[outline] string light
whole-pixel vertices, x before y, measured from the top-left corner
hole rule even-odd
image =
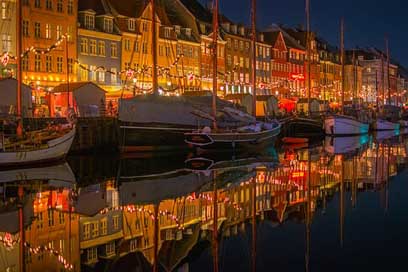
[[[66,270],[73,270],[74,268],[73,264],[69,263],[65,257],[58,251],[48,246],[41,246],[33,247],[27,242],[25,242],[24,245],[29,251],[32,254],[49,253],[49,254],[54,256],[57,257],[58,262],[62,264]]]

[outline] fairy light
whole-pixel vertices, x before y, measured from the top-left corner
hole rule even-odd
[[[25,242],[24,245],[28,249],[31,254],[35,254],[36,255],[42,253],[47,253],[56,257],[58,262],[63,265],[66,270],[72,270],[74,269],[74,265],[70,263],[69,262],[60,252],[56,250],[49,246],[39,246],[35,247],[31,246],[28,242]]]

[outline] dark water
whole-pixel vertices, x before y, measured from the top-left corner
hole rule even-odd
[[[68,158],[68,162],[34,169],[0,171],[1,188],[0,211],[0,271],[155,271],[272,271],[400,271],[404,267],[408,254],[406,247],[408,240],[408,169],[407,158],[408,138],[394,133],[380,133],[379,135],[325,140],[308,146],[284,147],[279,144],[261,154],[180,154],[145,154],[125,158],[117,156],[89,156]]]

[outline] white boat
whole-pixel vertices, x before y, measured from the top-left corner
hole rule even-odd
[[[377,131],[388,130],[399,130],[400,128],[400,123],[395,123],[388,121],[384,119],[378,119],[373,122],[373,130]]]
[[[369,124],[364,123],[352,117],[343,115],[333,115],[325,118],[324,123],[325,134],[333,136],[345,136],[356,135],[367,134],[369,130]]]
[[[38,147],[22,148],[19,147],[17,151],[8,151],[6,150],[0,151],[0,167],[12,166],[31,165],[48,162],[61,160],[65,158],[69,151],[73,142],[76,132],[75,126],[71,130],[62,136],[55,139],[50,140],[44,145]]]
[[[212,132],[209,127],[199,130],[187,133],[185,133],[185,142],[196,147],[207,148],[223,148],[221,147],[230,148],[249,147],[251,146],[256,147],[271,141],[280,134],[281,128],[281,124],[278,122],[257,122],[255,125],[247,126],[235,130],[227,131],[229,130],[224,130]]]

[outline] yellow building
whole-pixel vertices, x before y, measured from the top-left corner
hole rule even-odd
[[[22,46],[24,51],[28,52],[22,60],[23,79],[25,83],[39,90],[46,90],[67,81],[67,68],[69,71],[69,81],[76,81],[76,75],[74,69],[74,62],[77,58],[77,46],[76,42],[78,0],[61,0],[57,1],[47,0],[30,0],[28,1],[22,1]],[[63,38],[67,36],[67,39]]]

